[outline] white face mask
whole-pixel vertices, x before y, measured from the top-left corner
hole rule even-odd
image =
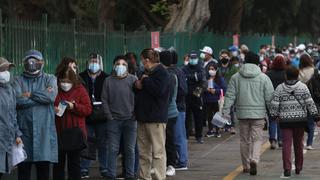
[[[216,71],[214,70],[209,70],[209,75],[213,77],[214,76],[216,75]]]
[[[4,72],[0,72],[0,83],[5,84],[9,82],[10,80],[10,72],[8,71],[2,71]]]
[[[63,91],[68,92],[72,87],[73,86],[72,83],[60,83],[60,86]]]
[[[261,63],[264,59],[264,56],[262,54],[259,59]]]
[[[187,61],[185,61],[184,64],[186,66],[190,63]]]
[[[201,59],[205,59],[206,56],[205,53],[201,53],[200,56]]]
[[[238,56],[238,52],[236,51],[232,51],[232,53],[231,53],[233,57],[237,57]]]

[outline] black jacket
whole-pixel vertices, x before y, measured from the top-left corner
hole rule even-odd
[[[93,81],[89,75],[87,70],[85,71],[84,71],[79,74],[83,81],[83,85],[85,86],[88,91],[91,101],[93,101],[92,97],[92,93],[93,95],[94,93],[95,101],[101,101],[101,96],[103,84],[106,77],[108,77],[108,75],[103,71],[101,71],[100,75],[97,76],[94,82]]]
[[[136,96],[135,113],[137,121],[148,123],[166,123],[168,118],[168,111],[170,91],[170,79],[169,72],[161,65],[159,65],[149,73],[149,77],[144,78],[142,81],[142,90],[136,90]]]
[[[285,81],[285,70],[270,70],[266,72],[266,75],[271,79],[274,89],[276,89],[278,85],[279,85]]]
[[[184,73],[181,68],[175,67],[171,67],[167,69],[169,70],[168,71],[173,73],[177,76],[178,82],[178,89],[176,101],[178,110],[180,112],[185,112],[186,110],[186,105],[185,98],[188,92],[188,87],[186,81],[186,77]]]

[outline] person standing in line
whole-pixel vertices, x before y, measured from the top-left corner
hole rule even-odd
[[[106,117],[107,121],[107,142],[108,140],[107,149],[108,164],[107,169],[107,179],[115,179],[117,170],[117,158],[120,146],[121,139],[123,142],[125,164],[122,165],[125,167],[125,179],[131,180],[135,179],[135,173],[134,169],[135,161],[135,150],[137,131],[137,123],[134,117],[134,98],[135,100],[134,92],[132,87],[137,79],[136,77],[128,73],[128,64],[125,60],[125,56],[117,56],[114,61],[114,63],[112,75],[105,79],[101,96],[104,113]]]
[[[245,64],[240,68],[239,72],[232,76],[229,83],[225,97],[223,112],[223,116],[230,119],[230,108],[233,104],[237,110],[237,118],[239,119],[240,139],[240,147],[243,169],[243,173],[250,173],[250,175],[257,175],[257,165],[260,160],[260,153],[263,140],[262,136],[263,132],[264,124],[267,112],[267,106],[272,98],[273,86],[269,77],[262,73],[259,67],[259,56],[252,52],[248,52],[245,57]]]
[[[91,102],[93,108],[100,108],[101,104],[101,95],[104,81],[108,75],[103,70],[103,61],[101,55],[92,52],[89,56],[87,63],[87,69],[79,74],[82,79],[84,87],[87,89]],[[93,113],[86,118],[86,125],[88,136],[96,137],[97,141],[97,145],[99,166],[100,175],[103,177],[106,177],[107,167],[107,140],[106,136],[107,127],[105,118],[97,117],[100,116]],[[89,170],[91,161],[86,159],[81,159],[81,178],[89,178]]]
[[[282,133],[283,144],[282,153],[283,165],[284,173],[284,177],[290,177],[291,175],[292,164],[291,161],[291,153],[292,141],[293,141],[295,161],[295,172],[297,175],[301,172],[303,165],[303,144],[304,128],[308,122],[307,115],[314,116],[318,114],[317,109],[309,91],[306,85],[298,80],[299,72],[298,68],[290,67],[285,71],[285,82],[279,85],[276,89],[273,96],[270,107],[270,113],[272,117],[276,120],[280,122],[280,126]],[[320,125],[318,116],[317,120],[317,124]]]
[[[22,134],[18,127],[16,115],[17,115],[16,110],[16,96],[15,92],[10,83],[10,68],[14,67],[14,65],[5,59],[0,56],[0,112],[1,110],[0,117],[0,150],[1,148],[0,155],[0,180],[2,175],[6,173],[10,173],[12,168],[12,148],[15,142],[18,145],[22,143],[21,138]]]
[[[55,119],[54,104],[58,89],[57,86],[57,81],[54,75],[46,74],[43,69],[44,65],[44,59],[41,52],[34,50],[28,50],[23,60],[24,68],[24,72],[15,79],[13,86],[16,92],[17,100],[17,115],[18,125],[22,133],[21,139],[23,140],[25,149],[28,156],[26,160],[18,165],[18,180],[30,180],[31,176],[31,171],[32,165],[35,165],[37,172],[37,180],[49,180],[50,163],[58,163],[58,147],[56,129],[54,119]]]
[[[166,153],[165,148],[166,134],[166,126],[168,115],[168,111],[170,91],[169,87],[170,76],[167,70],[160,63],[159,55],[157,51],[148,47],[141,52],[141,58],[145,71],[141,78],[135,83],[136,95],[135,115],[138,122],[138,133],[137,138],[138,138],[140,170],[140,179],[147,180],[151,180],[151,168],[153,167],[155,174],[157,180],[162,180],[166,179]]]

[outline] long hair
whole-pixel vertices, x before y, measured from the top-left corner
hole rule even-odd
[[[78,77],[76,73],[70,68],[66,66],[64,67],[60,70],[56,76],[57,76],[57,79],[59,90],[60,88],[61,79],[67,79],[71,81],[73,85],[73,87],[75,87],[81,84],[81,82]]]
[[[69,66],[70,63],[74,63],[77,64],[77,62],[74,58],[70,57],[64,57],[59,64],[56,69],[55,75],[57,76],[60,72],[61,71],[66,67],[70,67]]]

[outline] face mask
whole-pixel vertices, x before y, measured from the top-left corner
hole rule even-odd
[[[295,56],[299,59],[300,58],[300,54],[298,54]]]
[[[32,58],[29,59],[24,62],[25,71],[30,74],[38,74],[42,68],[43,64],[39,62],[39,60]]]
[[[205,56],[207,56],[203,53],[201,53],[200,56],[201,59],[205,59]]]
[[[230,60],[226,58],[222,58],[221,61],[222,64],[227,64],[229,61]]]
[[[234,57],[238,56],[238,52],[236,51],[232,51],[232,56]]]
[[[4,72],[0,72],[0,83],[5,84],[9,82],[10,80],[10,72],[8,71],[2,71]]]
[[[198,59],[190,59],[189,63],[191,64],[189,65],[197,65],[198,63]]]
[[[239,67],[240,65],[238,63],[233,65],[236,67]]]
[[[264,56],[262,54],[259,58],[259,59],[261,63],[264,59]]]
[[[72,83],[60,83],[60,86],[63,91],[68,92],[72,87],[73,86]]]
[[[184,61],[184,65],[187,66],[189,63],[189,61]]]
[[[213,77],[214,76],[216,75],[216,71],[214,70],[209,70],[209,75]]]
[[[117,65],[115,68],[116,75],[120,77],[121,77],[125,75],[127,71],[127,67],[124,65]]]
[[[95,73],[97,73],[100,69],[100,65],[97,63],[91,63],[90,62],[89,67],[90,72]]]
[[[313,51],[312,49],[307,49],[307,51],[310,55]]]

